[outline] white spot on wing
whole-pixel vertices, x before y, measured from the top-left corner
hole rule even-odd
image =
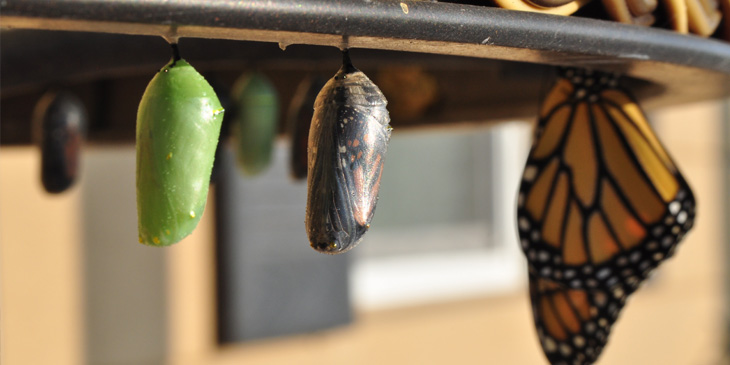
[[[537,174],[537,168],[533,165],[528,165],[530,166],[526,166],[523,175],[523,179],[526,181],[530,182],[534,180]]]
[[[676,215],[679,211],[681,207],[681,204],[677,201],[672,201],[674,202],[670,203],[668,208],[670,212],[672,215]]]
[[[682,211],[677,215],[677,221],[679,224],[683,224],[687,219],[688,216],[687,213],[688,212]]]

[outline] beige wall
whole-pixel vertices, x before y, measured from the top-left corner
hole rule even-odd
[[[34,148],[3,148],[0,152],[0,327],[2,337],[0,343],[0,362],[4,364],[79,364],[83,355],[83,321],[80,202],[80,187],[76,186],[66,194],[55,196],[46,195],[40,183],[39,154]]]

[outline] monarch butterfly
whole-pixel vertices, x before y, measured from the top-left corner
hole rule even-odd
[[[522,247],[535,274],[577,289],[594,289],[611,290],[617,283],[626,284],[628,291],[632,291],[666,258],[672,255],[678,243],[693,224],[695,213],[695,202],[691,189],[651,129],[640,108],[627,91],[618,85],[617,76],[588,70],[562,69],[560,78],[543,103],[533,145],[523,175],[518,197],[518,228]]]
[[[627,290],[619,283],[610,290],[597,289],[593,290],[571,289],[553,281],[530,273],[530,294],[535,324],[539,339],[544,352],[551,364],[581,365],[594,363],[601,353],[606,344],[612,326],[618,317],[628,295]]]
[[[252,73],[241,76],[235,83],[232,91],[232,95],[237,105],[234,121],[234,134],[236,141],[238,153],[238,164],[245,175],[257,175],[266,169],[271,161],[272,149],[278,126],[279,110],[278,96],[275,88],[266,76],[260,73]]]
[[[310,77],[303,80],[298,87],[293,98],[288,112],[287,121],[288,134],[291,139],[290,173],[293,178],[298,180],[307,178],[307,165],[308,165],[307,147],[309,136],[309,132],[313,115],[313,106],[317,96],[324,85],[326,80],[318,77]]]
[[[308,196],[305,223],[311,246],[318,251],[330,254],[342,253],[356,246],[369,228],[375,209],[387,144],[391,134],[389,114],[386,108],[387,101],[380,90],[367,76],[352,65],[347,51],[343,51],[343,65],[334,77],[327,82],[316,99],[309,137],[308,160]]]
[[[80,149],[87,125],[87,115],[83,104],[80,99],[70,92],[51,92],[44,94],[35,107],[33,118],[34,138],[40,147],[41,153],[41,179],[44,189],[49,193],[60,193],[65,191],[73,185],[78,174]]]
[[[136,177],[139,238],[140,243],[157,246],[169,245],[177,242],[191,233],[197,225],[202,215],[207,198],[209,181],[223,116],[223,109],[213,89],[204,78],[177,53],[177,47],[173,45],[174,55],[170,62],[159,71],[146,88],[138,109],[136,137],[137,143]]]

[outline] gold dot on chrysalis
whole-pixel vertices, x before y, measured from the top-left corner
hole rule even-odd
[[[165,232],[166,235],[170,235],[171,233],[169,229],[166,229]]]
[[[171,152],[167,154],[166,159],[169,160],[171,159],[173,154],[171,153],[173,152]]]
[[[153,241],[155,244],[159,244],[160,243],[160,239],[157,237],[153,237]]]
[[[143,243],[143,240],[141,236],[139,236],[138,239],[139,243]]]
[[[195,218],[196,216],[195,212],[192,210],[189,212],[190,218]]]

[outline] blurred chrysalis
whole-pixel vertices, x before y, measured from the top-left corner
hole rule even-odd
[[[301,82],[296,91],[293,98],[288,112],[287,121],[287,133],[290,138],[291,145],[290,156],[290,173],[292,178],[298,180],[307,178],[307,158],[308,138],[312,119],[314,112],[314,103],[319,92],[327,80],[319,77],[307,77]]]
[[[316,99],[309,137],[308,164],[308,196],[305,223],[311,246],[318,251],[330,254],[342,253],[356,246],[370,226],[377,200],[384,159],[391,133],[389,114],[386,108],[387,101],[380,90],[367,76],[352,65],[347,51],[343,51],[343,65],[334,77],[327,82]]]
[[[209,181],[223,116],[223,109],[214,91],[205,79],[176,52],[177,48],[173,44],[174,58],[158,72],[146,88],[138,109],[136,138],[137,142],[137,204],[140,242],[149,245],[162,246],[176,243],[193,231],[201,218],[207,198]]]
[[[79,172],[79,161],[81,145],[85,135],[87,123],[87,114],[84,106],[80,99],[68,91],[48,92],[37,103],[34,111],[33,120],[34,138],[41,149],[41,179],[43,187],[48,193],[59,193],[63,192],[73,185]]]
[[[279,117],[279,106],[278,95],[273,85],[264,74],[256,72],[244,75],[236,81],[232,93],[233,99],[237,106],[234,121],[234,137],[237,148],[238,164],[245,175],[256,175],[264,171],[269,165],[271,160],[273,144],[277,132]]]

